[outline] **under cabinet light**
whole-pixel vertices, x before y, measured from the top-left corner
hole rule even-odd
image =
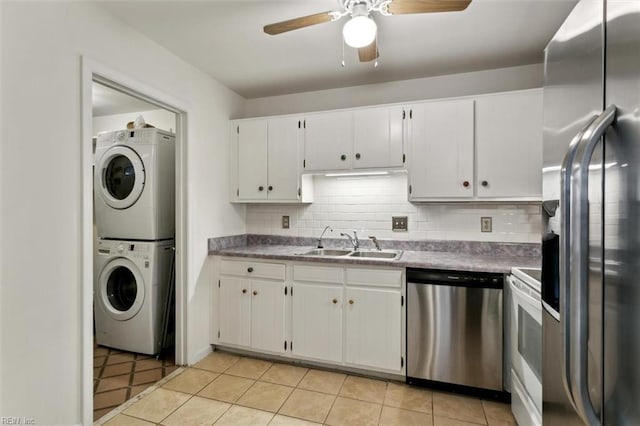
[[[364,176],[383,175],[387,175],[390,173],[387,171],[376,171],[372,172],[362,172],[340,173],[328,173],[323,176],[330,177],[338,177],[359,176]]]

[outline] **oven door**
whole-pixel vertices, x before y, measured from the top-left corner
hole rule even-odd
[[[509,280],[513,301],[512,306],[511,342],[512,348],[512,367],[514,372],[538,411],[537,416],[542,412],[542,385],[541,381],[542,365],[542,310],[540,294],[512,274]]]

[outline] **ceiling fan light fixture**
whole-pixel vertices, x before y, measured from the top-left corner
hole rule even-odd
[[[377,27],[375,21],[366,15],[358,15],[360,16],[355,16],[345,23],[343,30],[343,36],[346,44],[354,48],[361,48],[369,45],[376,39]]]

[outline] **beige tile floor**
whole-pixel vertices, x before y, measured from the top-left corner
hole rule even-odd
[[[317,424],[355,426],[360,425],[497,426],[516,425],[508,404],[407,386],[401,382],[385,381],[237,356],[223,352],[214,352],[193,367],[186,368],[178,375],[136,401],[104,424],[111,426],[120,425],[307,425]]]

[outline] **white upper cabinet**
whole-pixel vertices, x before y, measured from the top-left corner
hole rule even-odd
[[[299,166],[301,162],[302,133],[299,128],[300,120],[296,117],[273,118],[268,121],[268,180],[267,192],[269,200],[297,201],[299,196]]]
[[[474,191],[474,101],[469,99],[437,102],[419,104],[411,108],[411,117],[409,121],[410,144],[409,167],[410,201],[428,198],[473,198]]]
[[[238,168],[238,197],[245,200],[263,200],[267,199],[267,172],[268,168],[267,159],[267,120],[261,119],[260,120],[244,121],[237,123],[236,132],[237,136]]]
[[[340,111],[336,112],[315,114],[306,116],[304,122],[305,145],[304,172],[319,171],[342,170],[351,169],[353,160],[352,155],[352,111]]]
[[[353,111],[353,169],[361,169],[399,167],[403,166],[403,107],[380,107],[362,109]]]
[[[515,92],[479,97],[476,101],[476,138],[477,160],[477,194],[479,198],[513,198],[540,199],[542,188],[541,180],[542,156],[542,119],[543,111],[541,90],[532,91]]]
[[[231,198],[237,202],[313,202],[312,175],[329,172],[387,169],[402,169],[406,166],[409,173],[409,201],[537,201],[541,199],[542,138],[542,90],[534,89],[416,103],[412,107],[394,106],[380,106],[309,114],[302,116],[288,116],[234,121],[231,152],[234,169],[232,173]]]
[[[243,202],[290,202],[311,201],[311,179],[301,179],[300,171],[302,166],[303,141],[302,118],[288,116],[279,118],[243,120],[233,121],[232,136],[232,165],[236,166],[232,169],[232,200]]]

